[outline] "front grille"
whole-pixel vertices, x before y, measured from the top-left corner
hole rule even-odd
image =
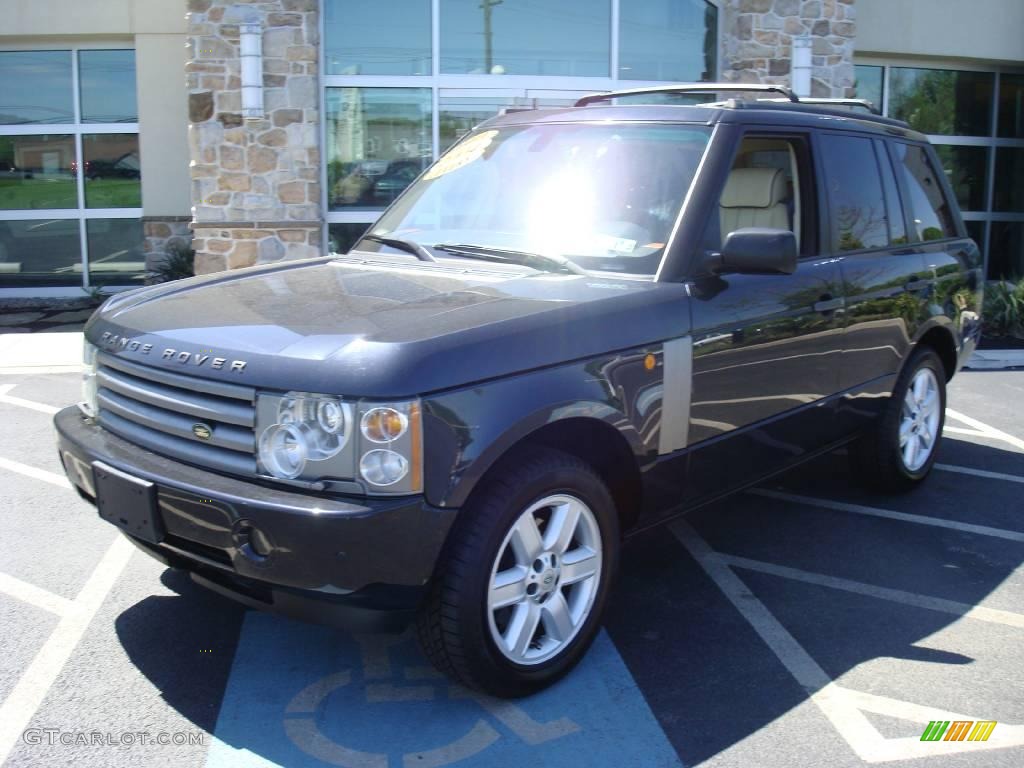
[[[236,474],[251,475],[256,473],[255,448],[255,392],[253,388],[192,377],[130,362],[101,352],[98,357],[98,420],[102,427],[132,443],[157,453],[202,467]],[[208,440],[199,440],[192,429],[198,422],[210,428],[212,434]]]

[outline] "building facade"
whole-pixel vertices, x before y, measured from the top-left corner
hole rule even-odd
[[[0,36],[0,295],[81,294],[81,290],[137,286],[166,254],[192,245],[200,273],[345,250],[421,170],[474,125],[506,107],[567,105],[586,92],[698,80],[791,83],[794,47],[809,47],[811,96],[862,96],[932,137],[993,278],[1024,276],[1024,34],[1024,3],[1015,0],[495,0],[35,0],[9,9]]]

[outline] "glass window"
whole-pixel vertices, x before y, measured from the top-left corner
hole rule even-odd
[[[0,124],[51,123],[74,123],[72,59],[70,51],[0,51]]]
[[[442,96],[439,100],[439,126],[440,152],[446,151],[449,147],[479,124],[495,116],[504,108],[520,106],[526,108],[570,106],[574,103],[574,99],[538,98],[491,96],[487,97],[465,96]]]
[[[69,135],[0,135],[0,209],[43,209],[78,208],[78,200],[75,176],[77,169],[74,138]]]
[[[934,145],[935,149],[961,209],[969,211],[987,211],[986,201],[989,149],[985,147],[940,145]]]
[[[328,248],[330,253],[347,253],[355,243],[366,231],[372,225],[367,223],[333,223],[328,225]]]
[[[872,140],[864,138],[826,134],[822,136],[824,162],[827,179],[827,187],[831,208],[833,245],[839,252],[887,246],[889,241],[887,217],[878,166]]]
[[[891,161],[885,147],[885,143],[875,139],[874,144],[884,187],[890,242],[895,245],[904,244],[908,242],[902,202]]]
[[[703,81],[713,80],[716,72],[717,28],[717,7],[703,0],[632,0],[621,3],[619,25],[619,78],[632,80]]]
[[[386,207],[430,163],[432,156],[431,89],[409,88],[328,88],[326,96],[327,128],[328,200],[330,210]]]
[[[988,279],[999,280],[1005,279],[1016,280],[1024,279],[1024,223],[1018,222],[1004,222],[994,221],[991,225],[991,238],[989,246]]]
[[[431,0],[326,0],[324,7],[325,19],[325,33],[324,42],[326,74],[333,75],[431,75]]]
[[[884,66],[855,65],[855,87],[856,97],[869,100],[880,112],[883,105],[884,71]]]
[[[89,50],[79,52],[79,73],[82,122],[116,123],[121,122],[137,122],[135,50]]]
[[[51,286],[82,286],[80,233],[78,219],[38,219],[34,220],[0,220],[0,287]]]
[[[982,253],[986,252],[985,235],[986,224],[982,221],[965,221],[965,226],[967,231],[968,237],[975,241]]]
[[[490,248],[569,257],[585,268],[648,275],[655,274],[681,206],[705,150],[711,131],[705,126],[642,124],[576,124],[519,125],[477,132],[448,153],[373,227],[373,233],[412,239],[429,247],[445,244],[474,245],[486,252]],[[438,249],[439,258],[459,256]]]
[[[440,69],[441,73],[582,76],[610,76],[610,27],[611,9],[609,0],[440,0],[440,32],[441,38]]]
[[[145,275],[145,259],[143,251],[144,236],[140,219],[90,219],[86,223],[88,249],[89,279],[91,285],[126,285],[141,282]]]
[[[1024,148],[1014,147],[1001,147],[996,150],[996,161],[994,199],[994,210],[1004,212],[1017,212],[1024,213]]]
[[[951,212],[944,196],[940,181],[924,149],[919,146],[895,142],[892,145],[895,151],[898,171],[902,176],[909,194],[910,219],[914,224],[916,237],[923,241],[933,240],[956,236],[956,232]]]
[[[890,73],[889,115],[906,121],[915,129],[928,134],[990,136],[994,79],[994,73],[892,67]]]
[[[1003,74],[1000,78],[1000,91],[998,119],[998,136],[1008,138],[1024,138],[1024,74]]]
[[[85,134],[82,138],[85,167],[85,204],[90,208],[141,207],[141,190],[138,134]]]

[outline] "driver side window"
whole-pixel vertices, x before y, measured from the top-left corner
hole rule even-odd
[[[719,200],[718,221],[709,223],[709,242],[713,250],[720,250],[727,234],[738,229],[749,227],[761,227],[794,231],[801,254],[809,254],[813,232],[810,215],[812,188],[810,181],[810,155],[806,139],[799,137],[747,136],[742,140]],[[713,231],[717,222],[717,238]]]

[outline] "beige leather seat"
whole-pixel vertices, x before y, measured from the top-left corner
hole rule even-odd
[[[766,227],[790,230],[789,214],[785,202],[787,192],[784,174],[779,168],[752,168],[736,168],[731,171],[721,198],[720,207],[721,232],[723,237],[734,230],[745,227]]]

